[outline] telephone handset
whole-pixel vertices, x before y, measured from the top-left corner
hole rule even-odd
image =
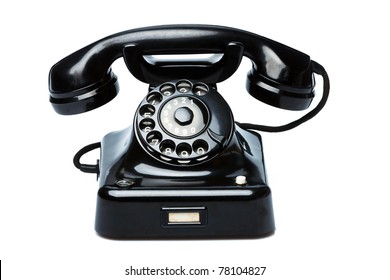
[[[57,113],[66,115],[82,113],[100,107],[114,98],[119,89],[116,75],[111,71],[111,65],[118,57],[123,57],[128,69],[138,80],[149,84],[149,90],[136,111],[133,125],[126,129],[106,135],[101,141],[82,148],[74,157],[74,165],[85,173],[98,173],[99,183],[95,229],[102,236],[113,238],[172,237],[254,237],[272,234],[275,229],[270,189],[267,184],[261,138],[254,130],[277,132],[293,128],[317,114],[325,104],[329,93],[329,79],[323,67],[310,59],[308,55],[271,40],[252,33],[227,27],[200,25],[172,25],[136,29],[123,32],[104,38],[81,49],[63,59],[53,66],[49,74],[50,101]],[[246,89],[253,97],[272,106],[289,110],[303,110],[308,108],[314,96],[314,73],[322,75],[324,80],[323,96],[317,107],[299,119],[284,126],[272,127],[253,124],[242,124],[235,122],[229,106],[217,90],[217,84],[229,78],[238,68],[244,55],[254,63],[247,77]],[[79,159],[86,153],[97,148],[101,149],[100,159],[96,165],[82,164]]]

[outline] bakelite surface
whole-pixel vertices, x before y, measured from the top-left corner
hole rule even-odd
[[[267,38],[245,31],[228,27],[205,25],[171,25],[135,29],[111,35],[87,46],[62,59],[51,68],[49,75],[50,100],[55,110],[61,114],[75,114],[92,110],[108,102],[115,97],[119,89],[117,80],[110,67],[113,62],[120,57],[124,57],[127,66],[133,75],[143,82],[155,85],[167,80],[180,79],[195,79],[209,84],[213,84],[223,81],[232,75],[239,66],[242,56],[249,58],[253,63],[253,69],[248,73],[247,88],[253,97],[268,104],[278,107],[291,110],[302,110],[308,107],[314,95],[314,81],[312,73],[310,57],[303,53]],[[163,63],[148,63],[144,56],[167,54],[206,54],[204,53],[223,54],[222,58],[217,61],[191,61],[178,64],[174,61]]]

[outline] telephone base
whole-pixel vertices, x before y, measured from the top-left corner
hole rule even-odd
[[[235,124],[231,139],[223,152],[207,161],[200,164],[189,166],[168,165],[161,160],[145,155],[144,148],[134,139],[136,136],[132,127],[106,135],[101,142],[100,185],[98,192],[95,229],[101,236],[117,239],[152,238],[216,238],[259,237],[272,234],[275,229],[271,195],[266,178],[261,137],[257,133],[245,130]]]
[[[217,156],[201,164],[190,166],[169,166],[164,162],[145,155],[143,148],[134,140],[136,136],[132,127],[106,135],[101,142],[100,185],[98,192],[95,229],[100,236],[117,239],[166,238],[241,238],[260,237],[272,234],[275,229],[271,193],[266,178],[261,137],[257,133],[245,130],[235,125],[232,137],[224,151]]]

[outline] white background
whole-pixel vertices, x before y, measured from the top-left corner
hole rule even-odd
[[[149,277],[128,277],[124,272],[129,266],[162,268],[167,267],[206,268],[218,270],[218,266],[268,266],[263,277],[248,276],[244,279],[389,279],[390,238],[389,219],[389,100],[389,60],[388,5],[383,1],[343,1],[192,1],[68,1],[3,1],[0,8],[1,43],[0,48],[0,122],[1,126],[0,147],[0,255],[3,279],[153,279]],[[72,165],[73,154],[83,145],[100,140],[106,133],[126,127],[131,123],[135,109],[148,88],[130,75],[121,59],[114,63],[113,70],[118,75],[121,87],[119,96],[104,107],[86,114],[65,117],[56,114],[48,101],[47,76],[51,66],[66,55],[105,36],[124,30],[146,26],[172,23],[199,23],[225,25],[251,31],[276,40],[308,54],[326,68],[331,80],[331,94],[327,105],[317,117],[293,131],[276,134],[262,133],[269,180],[272,189],[277,232],[269,238],[250,240],[176,241],[113,241],[98,237],[93,230],[97,185],[94,176],[78,172]],[[231,106],[237,121],[267,124],[281,124],[299,117],[302,113],[288,113],[254,101],[245,90],[245,78],[251,64],[246,59],[236,74],[218,87]],[[222,277],[217,274],[199,279],[239,279],[234,277]],[[318,77],[317,102],[321,93],[322,78]],[[184,279],[184,277],[160,277],[156,279]]]

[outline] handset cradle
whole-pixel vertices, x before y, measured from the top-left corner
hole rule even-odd
[[[140,81],[151,84],[160,84],[167,81],[173,77],[177,77],[178,72],[182,73],[182,77],[201,81],[205,83],[214,84],[224,81],[232,75],[238,68],[242,60],[244,48],[240,43],[229,43],[226,48],[222,57],[217,62],[203,61],[190,61],[187,65],[180,61],[174,60],[158,64],[158,59],[155,64],[148,63],[143,55],[138,49],[137,45],[126,45],[123,50],[123,54],[124,60],[130,72]]]

